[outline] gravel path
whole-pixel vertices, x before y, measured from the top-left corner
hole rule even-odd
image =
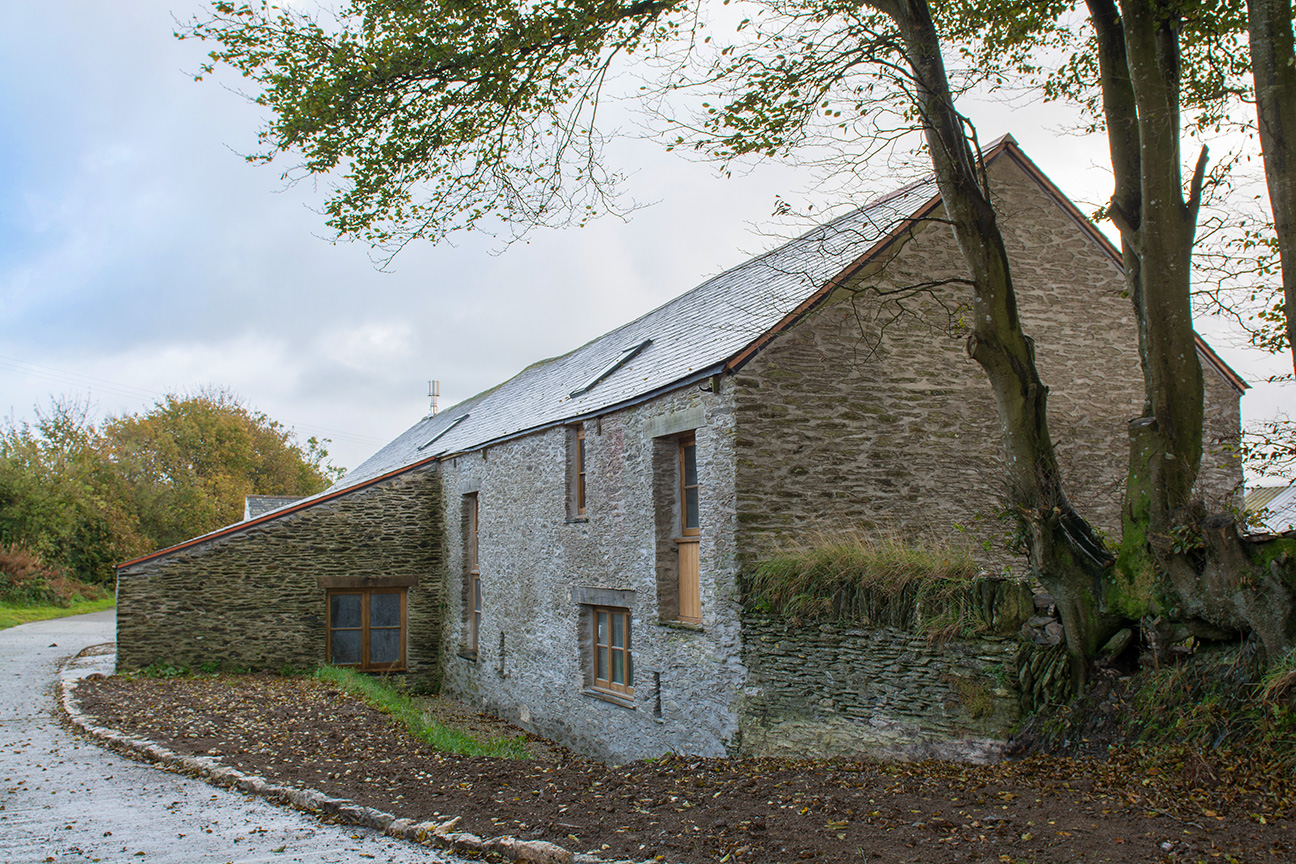
[[[70,733],[55,718],[55,691],[59,662],[92,645],[108,642],[115,636],[113,611],[28,624],[0,631],[0,852],[0,861],[22,864],[46,862],[175,862],[179,864],[218,862],[314,862],[344,864],[372,860],[401,864],[460,860],[369,830],[320,823],[310,816],[120,757]]]

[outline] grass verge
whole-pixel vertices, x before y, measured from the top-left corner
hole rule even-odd
[[[440,751],[472,756],[484,756],[519,759],[530,758],[524,737],[497,737],[482,741],[463,731],[439,723],[413,698],[397,690],[385,681],[349,669],[334,667],[321,667],[313,674],[316,679],[333,684],[345,692],[359,697],[376,709],[385,713],[402,723],[413,737]]]
[[[38,605],[34,606],[0,603],[0,631],[23,623],[102,611],[113,608],[115,604],[115,598],[110,596],[105,598],[90,600],[75,600],[67,607],[52,605]]]

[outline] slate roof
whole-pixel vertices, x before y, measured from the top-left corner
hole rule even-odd
[[[1250,488],[1245,491],[1244,511],[1248,514],[1260,514],[1261,518],[1252,521],[1255,527],[1251,534],[1279,534],[1290,531],[1296,530],[1296,483],[1288,485]]]
[[[509,381],[423,419],[346,476],[329,491],[339,491],[431,457],[467,451],[515,435],[612,409],[714,372],[790,314],[937,194],[934,179],[911,185],[812,230],[798,238],[723,273],[645,315],[562,356],[534,363]],[[621,365],[614,366],[626,351],[641,345],[645,346]],[[591,387],[589,383],[610,367],[616,367]]]
[[[301,500],[303,496],[280,496],[250,495],[245,497],[244,521],[259,517],[275,510],[289,505]]]

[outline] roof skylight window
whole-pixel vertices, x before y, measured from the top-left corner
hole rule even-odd
[[[459,424],[470,416],[468,412],[456,418],[448,425],[440,431],[424,444],[417,448],[418,452],[424,450],[453,429]]]
[[[610,363],[594,376],[586,383],[569,394],[572,399],[588,392],[603,380],[611,375],[645,349],[653,340],[646,339],[631,347],[625,349]]]

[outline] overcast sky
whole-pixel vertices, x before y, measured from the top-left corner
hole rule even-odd
[[[336,463],[351,468],[428,412],[427,379],[441,379],[443,407],[503,380],[536,360],[566,352],[771,246],[768,219],[778,194],[796,203],[808,180],[793,168],[774,167],[723,180],[713,166],[686,161],[647,142],[625,142],[613,151],[620,168],[634,167],[627,191],[640,202],[656,202],[623,221],[607,218],[583,229],[537,232],[500,254],[498,242],[464,235],[451,246],[412,246],[397,258],[392,274],[375,271],[367,247],[327,242],[316,189],[282,187],[278,166],[250,167],[237,154],[254,149],[259,110],[218,83],[191,80],[205,55],[201,44],[173,39],[173,16],[186,19],[200,7],[180,0],[132,0],[128,2],[0,2],[0,409],[22,421],[53,394],[91,399],[99,415],[144,410],[162,394],[220,385],[305,436],[329,437]],[[1054,182],[1085,207],[1110,195],[1104,141],[1060,135],[1063,118],[1039,108],[972,110],[984,142],[1010,131]],[[1216,324],[1198,324],[1225,360],[1255,384],[1282,368],[1281,362],[1239,347]],[[1246,417],[1262,417],[1291,402],[1291,394],[1259,385],[1243,402]]]

